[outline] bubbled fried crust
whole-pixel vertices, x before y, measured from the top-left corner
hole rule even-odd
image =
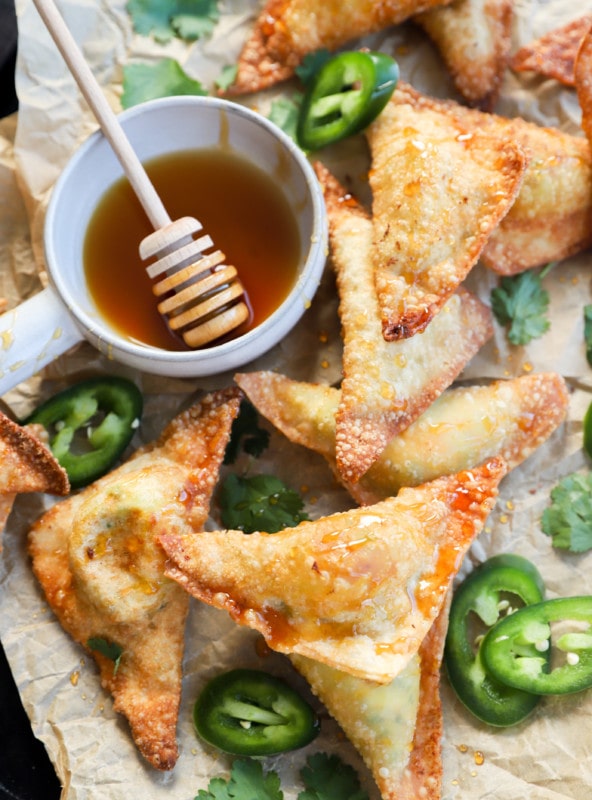
[[[209,503],[241,396],[237,388],[209,395],[173,420],[159,440],[136,452],[128,461],[81,492],[52,507],[34,524],[29,535],[29,548],[34,572],[50,605],[64,629],[94,657],[99,668],[102,685],[113,695],[115,710],[127,717],[134,742],[145,759],[157,770],[172,770],[177,760],[176,726],[181,692],[184,627],[189,600],[185,592],[164,577],[164,555],[156,543],[156,536],[171,527],[196,535],[208,515]],[[119,665],[88,644],[95,637],[122,647]],[[157,493],[153,508],[145,509]]]
[[[344,345],[341,396],[336,416],[336,463],[342,481],[355,484],[378,458],[390,440],[409,427],[457,376],[493,332],[490,310],[476,298],[461,288],[444,302],[443,308],[420,336],[385,342],[381,322],[381,314],[374,284],[373,237],[372,220],[321,163],[314,166],[323,188],[328,215],[331,255],[336,272],[340,303],[339,308]]]
[[[575,66],[577,55],[583,40],[592,25],[592,14],[586,14],[571,21],[567,24],[551,30],[542,36],[522,47],[513,55],[510,61],[511,69],[518,72],[532,72],[538,75],[554,79],[567,86],[575,86]]]
[[[574,70],[574,80],[577,92],[578,99],[581,109],[582,115],[581,126],[592,149],[592,26],[592,15],[588,15],[588,25],[579,47]]]
[[[42,427],[37,425],[21,426],[11,420],[4,414],[0,414],[0,493],[17,493],[38,491],[58,495],[66,495],[69,490],[69,483],[66,471],[61,467],[49,449],[43,441],[44,431]]]
[[[448,6],[431,10],[413,18],[422,26],[438,48],[459,93],[469,105],[491,111],[497,100],[507,65],[511,42],[512,0],[457,0]]]
[[[474,266],[492,233],[513,205],[521,186],[527,162],[522,148],[505,132],[469,125],[452,104],[425,97],[400,82],[389,103],[366,131],[371,151],[372,161],[369,179],[373,194],[374,255],[375,279],[381,312],[384,337],[388,340],[406,338],[423,331]]]
[[[270,536],[259,531],[247,535],[238,531],[205,531],[198,537],[166,532],[158,538],[168,557],[166,573],[196,598],[228,612],[236,622],[261,632],[272,650],[305,656],[360,678],[385,684],[393,680],[410,662],[439,613],[466,549],[481,530],[497,496],[497,485],[508,469],[502,459],[493,459],[478,468],[400,491],[399,495],[376,504],[308,521]]]
[[[511,119],[467,107],[452,101],[437,101],[449,108],[450,112],[465,125],[468,133],[487,130],[502,138],[508,138],[520,147],[526,158],[526,167],[518,193],[510,208],[487,238],[480,257],[482,263],[499,274],[511,275],[555,261],[561,261],[589,247],[592,243],[592,152],[589,142],[583,137],[569,134],[553,127],[544,127],[517,117]],[[408,95],[422,96],[410,87],[398,85]]]
[[[268,0],[256,20],[252,32],[239,57],[237,76],[232,86],[227,90],[227,94],[240,94],[256,92],[269,87],[292,76],[306,54],[322,49],[335,50],[349,41],[402,22],[413,15],[435,6],[446,5],[450,0],[354,0],[325,0],[321,3],[316,0]]]

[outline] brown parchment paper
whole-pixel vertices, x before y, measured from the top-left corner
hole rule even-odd
[[[153,771],[137,754],[124,720],[113,713],[110,697],[101,689],[96,669],[54,620],[33,578],[25,552],[25,537],[30,524],[52,500],[37,495],[19,497],[4,535],[4,549],[0,557],[0,636],[35,733],[44,743],[63,784],[63,800],[125,800],[131,797],[190,799],[215,776],[227,774],[231,759],[206,749],[194,738],[190,708],[201,685],[217,672],[238,665],[272,667],[305,693],[308,689],[281,655],[259,656],[253,634],[237,627],[221,612],[193,603],[188,625],[183,698],[178,731],[181,755],[175,770],[167,776]],[[567,377],[572,391],[568,419],[550,441],[504,481],[497,505],[462,569],[495,552],[518,552],[538,563],[551,596],[592,592],[592,553],[578,556],[556,553],[540,528],[540,517],[556,480],[572,471],[590,468],[581,448],[582,418],[592,398],[592,374],[584,354],[582,306],[592,301],[592,255],[589,251],[559,265],[545,280],[551,292],[551,330],[524,349],[508,347],[503,330],[472,361],[461,378],[476,381],[553,369]],[[39,290],[45,281],[41,239],[44,211],[51,188],[74,149],[97,126],[30,0],[18,0],[19,48],[17,71],[18,114],[0,124],[0,292],[11,306]],[[443,678],[445,728],[443,797],[548,800],[592,797],[592,692],[544,701],[529,721],[508,730],[487,729],[460,708]],[[116,111],[120,108],[122,65],[132,58],[176,57],[193,77],[210,86],[225,65],[234,63],[259,5],[255,0],[221,1],[222,18],[211,38],[189,45],[175,40],[163,46],[133,33],[124,0],[62,0],[60,6]],[[152,440],[176,412],[202,391],[230,384],[231,374],[196,381],[170,380],[139,373],[103,359],[85,342],[2,399],[16,415],[24,415],[53,391],[89,372],[117,372],[133,378],[146,394],[145,418],[133,445]],[[245,369],[277,369],[295,378],[331,383],[339,379],[341,348],[334,281],[329,269],[306,317],[278,347]],[[256,469],[273,472],[303,492],[310,516],[319,516],[352,505],[319,458],[273,433],[270,448]],[[507,73],[497,111],[581,134],[576,93],[553,82]],[[363,42],[396,54],[403,77],[419,89],[438,96],[456,96],[436,53],[419,29],[408,24]],[[294,800],[301,788],[296,776],[309,752],[337,752],[357,769],[371,800],[380,800],[377,790],[358,756],[329,717],[323,713],[322,736],[303,751],[265,762],[280,772],[286,800]],[[573,5],[562,0],[514,0],[513,49],[592,8],[592,0]],[[363,140],[359,137],[323,154],[325,162],[367,199],[368,156]],[[478,264],[469,277],[469,285],[486,301],[497,278]],[[241,101],[266,113],[272,99],[291,86]]]

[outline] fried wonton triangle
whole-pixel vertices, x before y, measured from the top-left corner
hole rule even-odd
[[[4,414],[0,413],[0,532],[2,531],[9,515],[16,495],[20,493],[41,492],[60,496],[68,494],[70,487],[66,471],[62,468],[49,449],[43,442],[43,428],[39,426],[22,426],[14,422]]]
[[[479,300],[462,289],[445,304],[443,314],[438,314],[421,336],[387,343],[382,334],[379,308],[374,285],[374,270],[372,260],[372,220],[325,168],[316,164],[317,173],[323,186],[329,222],[332,258],[336,271],[340,302],[339,309],[344,344],[342,393],[336,416],[336,460],[339,473],[346,482],[356,482],[379,456],[389,440],[409,426],[457,376],[472,357],[492,334],[490,312]]]
[[[415,486],[443,475],[472,468],[489,458],[500,454],[511,470],[523,461],[552,434],[565,418],[568,406],[568,395],[563,378],[555,373],[532,374],[479,386],[449,388],[408,428],[390,441],[377,461],[356,484],[343,481],[336,468],[335,453],[335,418],[340,399],[340,390],[329,386],[296,381],[277,373],[255,372],[235,375],[235,379],[256,409],[291,441],[308,448],[323,456],[355,500],[361,504],[370,504],[394,495],[404,486]]]
[[[355,483],[379,456],[391,438],[409,426],[457,376],[473,356],[492,334],[491,312],[478,299],[462,289],[446,301],[443,309],[421,335],[402,340],[387,342],[382,335],[379,307],[374,285],[374,269],[372,261],[372,220],[323,165],[315,164],[317,173],[323,188],[328,217],[332,260],[336,271],[343,342],[343,371],[342,392],[336,418],[336,465],[344,480]]]
[[[157,442],[137,452],[130,460],[80,493],[54,506],[33,525],[28,542],[34,571],[57,618],[67,632],[93,655],[99,667],[102,685],[113,694],[115,710],[127,717],[137,748],[153,767],[170,771],[177,761],[176,727],[181,688],[181,669],[184,645],[184,627],[189,597],[174,583],[164,577],[164,555],[155,540],[165,530],[194,534],[201,529],[208,515],[209,502],[239,402],[238,391],[230,390],[209,395],[173,420]],[[108,655],[109,646],[121,653],[119,662]]]
[[[373,505],[337,513],[272,534],[257,532],[248,535],[238,531],[207,531],[196,537],[165,532],[158,538],[169,558],[166,573],[195,597],[227,612],[238,622],[261,632],[272,650],[305,656],[364,679],[387,684],[401,672],[417,650],[439,612],[451,582],[469,545],[480,531],[497,497],[497,486],[507,469],[502,459],[494,459],[481,467],[401,491],[398,496]]]
[[[444,5],[451,0],[383,0],[379,3],[368,0],[347,0],[340,2],[333,0],[267,0],[260,12],[251,35],[245,45],[239,58],[237,75],[234,83],[229,90],[229,94],[236,94],[256,92],[291,77],[305,55],[320,49],[335,50],[349,41],[402,22],[415,14],[435,6]]]
[[[478,129],[456,114],[452,104],[422,96],[400,82],[390,102],[366,131],[371,151],[372,163],[369,180],[373,195],[374,254],[375,278],[381,312],[383,335],[388,340],[406,338],[424,330],[473,267],[492,232],[510,209],[519,191],[526,165],[522,150],[508,135],[493,129]]]
[[[587,138],[590,147],[592,147],[592,27],[592,15],[590,15],[588,29],[581,42],[575,65],[574,79],[582,114],[581,126]]]
[[[582,41],[592,24],[592,14],[585,14],[560,27],[553,29],[539,38],[520,48],[512,57],[510,61],[510,66],[514,71],[521,72],[529,71],[542,76],[554,79],[567,86],[575,86],[575,75],[574,70],[576,58]]]
[[[454,0],[449,6],[432,9],[414,18],[425,30],[437,46],[459,92],[469,105],[489,110],[495,105],[507,64],[511,40],[512,0]]]
[[[481,254],[481,262],[499,274],[510,275],[567,258],[592,245],[592,154],[590,145],[584,137],[572,135],[551,127],[543,127],[517,117],[511,119],[473,109],[448,101],[452,114],[463,119],[468,131],[491,130],[516,142],[526,154],[527,164],[521,187],[515,202],[488,238]]]
[[[440,669],[447,627],[449,602],[446,602],[423,642],[418,653],[412,657],[402,672],[389,684],[377,685],[300,656],[291,656],[293,664],[309,682],[313,691],[323,703],[359,752],[372,773],[384,800],[438,800],[441,796],[442,773],[441,740],[443,729],[442,711],[439,691]]]

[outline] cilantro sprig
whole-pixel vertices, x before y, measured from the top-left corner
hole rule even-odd
[[[90,637],[87,641],[87,646],[92,650],[100,653],[107,658],[114,662],[114,675],[118,671],[123,653],[123,648],[118,644],[101,637]]]
[[[298,800],[368,800],[367,794],[361,790],[358,776],[350,765],[346,764],[338,756],[318,753],[307,758],[307,764],[300,773],[305,789],[298,794]],[[264,772],[261,762],[252,760],[235,760],[232,765],[230,776],[227,780],[219,777],[211,778],[207,790],[200,790],[194,800],[273,800],[283,800],[284,796],[278,774],[272,770]]]
[[[585,305],[583,310],[584,322],[584,334],[586,358],[589,365],[592,367],[592,304]]]
[[[563,478],[550,492],[551,504],[544,510],[541,521],[541,526],[544,533],[552,537],[552,543],[555,548],[564,549],[576,553],[584,552],[592,548],[592,473],[583,474],[573,473]]]
[[[283,96],[272,101],[268,118],[295,141],[298,118],[304,95],[300,92],[293,92],[291,96]]]
[[[231,472],[222,483],[220,494],[221,517],[224,527],[249,533],[256,531],[275,533],[287,527],[292,527],[309,518],[303,510],[303,500],[297,492],[289,488],[278,478],[272,475],[261,474],[250,477],[243,477]]]
[[[218,0],[129,0],[127,6],[135,32],[145,36],[152,36],[158,43],[166,43],[176,36],[187,41],[191,41],[211,35],[219,19]]]
[[[508,328],[507,336],[509,341],[515,345],[526,345],[532,340],[540,337],[549,329],[550,323],[547,314],[550,300],[548,291],[543,288],[542,281],[554,264],[549,264],[539,273],[527,271],[514,276],[507,276],[501,279],[500,285],[491,291],[491,307],[494,315],[499,324]]]
[[[224,458],[224,464],[233,464],[237,459],[241,449],[246,453],[256,458],[260,456],[269,445],[270,435],[268,431],[259,426],[259,416],[254,406],[247,400],[242,400],[239,412],[232,425],[230,439],[227,446]]]
[[[335,755],[328,755],[324,753],[317,753],[307,758],[307,765],[300,772],[306,791],[299,793],[298,800],[367,800],[367,794],[361,789],[358,777],[354,769]]]
[[[143,102],[154,99],[174,95],[206,95],[207,92],[199,81],[191,79],[176,60],[171,58],[163,58],[154,63],[144,62],[133,62],[124,66],[123,73],[123,93],[121,99],[122,108],[126,109]]]

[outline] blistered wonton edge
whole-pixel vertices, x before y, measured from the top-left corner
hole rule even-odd
[[[493,110],[498,99],[509,58],[513,13],[512,0],[462,0],[448,6],[432,9],[413,18],[426,32],[437,46],[454,82],[455,87],[468,105],[487,111]]]
[[[493,333],[491,310],[461,286],[455,291],[421,335],[387,342],[383,335],[378,297],[375,290],[373,252],[373,224],[369,216],[357,201],[321,163],[316,162],[314,166],[323,190],[328,217],[331,260],[336,273],[343,344],[341,396],[336,417],[336,466],[344,481],[355,483],[365,474],[394,436],[407,429],[454,380]]]
[[[528,160],[521,145],[501,128],[474,125],[457,104],[423,95],[401,80],[381,114],[365,130],[371,153],[369,181],[372,192],[372,220],[374,228],[373,259],[384,336],[388,341],[410,337],[425,330],[477,262],[490,237],[511,209],[520,192]]]
[[[262,371],[235,374],[235,380],[258,411],[292,442],[310,449],[322,456],[343,486],[360,505],[368,505],[395,494],[404,486],[412,486],[461,469],[471,469],[486,459],[499,454],[512,470],[531,455],[553,434],[566,418],[569,396],[565,380],[556,373],[535,373],[470,387],[458,386],[447,390],[408,428],[388,443],[382,455],[355,485],[342,479],[335,462],[335,417],[339,402],[339,389],[330,386],[297,381],[278,373]]]
[[[287,528],[272,535],[260,532],[247,534],[232,530],[204,531],[199,537],[163,532],[158,539],[168,557],[165,574],[180,584],[191,596],[227,612],[237,623],[261,632],[272,650],[289,654],[296,653],[376,683],[388,683],[401,672],[418,648],[438,614],[466,551],[483,527],[498,495],[498,484],[508,471],[504,459],[494,458],[474,469],[435,480],[418,487],[403,489],[398,496],[367,507],[357,507]]]
[[[132,737],[140,753],[153,768],[163,771],[173,770],[178,757],[176,729],[181,693],[184,628],[189,602],[187,594],[162,578],[154,592],[146,593],[165,600],[153,615],[145,619],[139,615],[131,621],[108,615],[93,604],[92,595],[80,586],[70,567],[69,542],[75,530],[76,521],[90,502],[100,506],[102,498],[142,476],[154,464],[177,465],[187,478],[178,488],[176,502],[185,503],[188,530],[200,530],[208,516],[209,503],[233,420],[237,414],[242,393],[235,388],[213,393],[180,414],[166,427],[159,439],[140,449],[119,467],[82,491],[55,505],[35,522],[29,534],[28,547],[34,573],[52,610],[66,632],[94,658],[99,669],[101,685],[113,695],[113,709],[127,718]],[[89,644],[91,638],[122,645],[121,664]],[[164,556],[154,542],[161,573]],[[125,529],[124,535],[132,537],[134,531]],[[152,531],[154,537],[158,530],[156,519]],[[137,548],[140,543],[134,539],[130,545]],[[141,592],[142,575],[137,575]]]
[[[349,3],[347,13],[335,14],[339,6],[334,3],[319,3],[314,0],[267,0],[256,17],[252,31],[239,56],[237,74],[232,85],[222,93],[230,96],[259,92],[291,77],[306,55],[320,49],[335,50],[360,37],[403,22],[418,13],[436,6],[446,5],[452,0],[384,0],[373,5],[366,2]]]
[[[592,14],[586,14],[572,20],[567,24],[553,29],[517,50],[511,58],[509,64],[510,68],[517,72],[531,72],[537,75],[554,79],[566,86],[571,87],[576,85],[575,65],[579,49],[586,34],[592,25]]]

